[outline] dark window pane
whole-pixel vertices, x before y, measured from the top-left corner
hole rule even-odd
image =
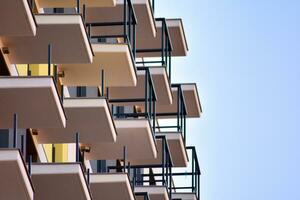
[[[9,146],[9,130],[5,129],[0,129],[0,148],[8,148]]]

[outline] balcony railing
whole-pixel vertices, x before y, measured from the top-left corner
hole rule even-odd
[[[106,42],[107,39],[111,39],[117,41],[117,39],[122,38],[124,43],[128,44],[129,46],[132,58],[135,60],[136,54],[136,29],[137,21],[136,16],[133,5],[131,1],[132,0],[124,0],[123,5],[123,20],[118,22],[100,22],[86,23],[86,25],[88,29],[88,35],[92,38],[98,39],[98,42],[102,40]],[[121,27],[119,26],[123,26],[122,30],[123,31],[118,34],[110,35],[91,35],[91,28],[96,27]],[[85,9],[85,5],[84,7],[83,14],[83,18],[85,19],[86,12]]]
[[[155,20],[160,23],[161,23],[161,45],[159,48],[147,49],[137,49],[136,52],[145,54],[156,53],[160,54],[159,58],[144,59],[143,57],[141,61],[137,61],[136,63],[138,67],[141,66],[145,67],[152,66],[162,66],[166,68],[168,75],[170,84],[171,82],[171,58],[172,46],[168,29],[165,18],[156,18]]]
[[[166,138],[165,136],[156,136],[156,139],[162,141],[162,146],[161,147],[162,151],[161,160],[160,164],[141,165],[135,166],[131,166],[134,172],[133,175],[132,180],[133,186],[145,186],[149,185],[164,186],[168,189],[168,193],[171,200],[172,198],[172,194],[171,190],[172,184],[172,176],[171,178],[173,164]],[[137,170],[140,170],[141,173],[139,174],[136,173]],[[146,173],[146,169],[148,170]]]
[[[112,105],[112,112],[114,117],[119,118],[143,118],[148,119],[150,124],[152,128],[152,132],[153,138],[155,138],[156,124],[156,102],[157,98],[156,93],[154,87],[152,78],[150,74],[149,68],[138,68],[138,71],[145,71],[144,95],[145,96],[141,98],[119,99],[111,99],[109,96],[109,101]],[[116,106],[113,104],[126,103],[136,103],[138,104],[142,102],[143,104],[144,111],[143,112],[139,112],[134,108],[136,108],[134,105],[130,112],[124,111],[126,112],[120,112],[119,107],[120,109],[120,106]],[[124,108],[123,105],[122,108]]]
[[[176,116],[176,121],[174,124],[168,125],[160,125],[156,127],[157,130],[164,133],[173,132],[174,132],[174,130],[181,133],[183,138],[184,144],[186,144],[186,114],[187,116],[186,106],[182,90],[180,84],[172,84],[171,87],[173,88],[177,88],[177,111],[174,113],[156,113],[157,117],[172,117]]]
[[[191,193],[195,194],[198,200],[200,199],[200,181],[201,171],[195,147],[193,146],[189,146],[185,148],[191,152],[192,157],[191,160],[191,166],[189,170],[185,170],[184,172],[176,172],[172,173],[172,178],[174,179],[177,177],[185,177],[185,179],[188,177],[190,177],[190,185],[186,186],[177,185],[175,182],[175,186],[172,187],[173,192],[178,192],[178,193],[182,192],[187,193]]]

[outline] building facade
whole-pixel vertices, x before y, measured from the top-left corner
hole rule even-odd
[[[182,19],[155,18],[155,0],[8,0],[0,2],[0,164],[0,200],[63,200],[67,199],[82,200],[200,200],[200,178],[201,172],[195,147],[187,145],[186,139],[191,133],[186,130],[189,118],[200,118],[202,111],[196,83],[172,83],[172,58],[187,56],[188,49]]]

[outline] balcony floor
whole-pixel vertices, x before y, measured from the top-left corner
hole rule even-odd
[[[128,161],[132,160],[136,160],[148,158],[151,159],[156,158],[157,152],[155,141],[152,136],[151,128],[148,120],[140,119],[119,119],[115,121],[117,132],[117,138],[116,143],[106,143],[92,144],[88,144],[91,148],[91,152],[84,154],[88,160],[108,160],[123,159],[123,149],[125,145],[127,147],[127,151]]]
[[[13,128],[13,116],[15,112],[18,116],[18,128],[64,128],[66,125],[66,117],[63,110],[53,78],[49,77],[0,77],[0,128]]]
[[[68,199],[77,200],[92,200],[91,195],[86,181],[84,176],[85,176],[81,167],[79,163],[66,163],[62,164],[56,163],[49,164],[46,163],[42,164],[32,164],[32,177],[33,183],[35,187],[35,200],[64,200]]]
[[[20,199],[29,200],[33,200],[34,193],[33,189],[28,172],[19,150],[15,149],[0,149],[0,175],[1,179],[0,184],[0,199],[18,200]]]
[[[106,99],[97,98],[93,99],[83,98],[77,98],[75,99],[64,99],[64,108],[68,119],[67,121],[66,128],[54,129],[39,129],[36,136],[38,143],[42,144],[51,143],[75,143],[75,135],[78,131],[80,134],[80,142],[86,143],[116,142],[116,132],[114,124]]]
[[[119,173],[104,173],[102,174],[91,174],[90,177],[91,189],[93,197],[94,200],[103,200],[101,199],[110,200],[115,200],[119,199],[126,200],[134,200],[134,196],[133,192],[131,188],[130,182],[127,174]]]
[[[101,70],[104,70],[105,79],[104,82],[105,86],[113,87],[122,86],[122,87],[129,86],[136,86],[137,81],[134,62],[131,57],[129,48],[127,44],[91,44],[95,55],[92,64],[64,64],[59,66],[59,70],[64,72],[65,76],[61,80],[64,85],[69,86],[97,86],[101,85]]]
[[[12,64],[44,64],[48,63],[48,45],[52,44],[52,62],[57,64],[68,63],[91,63],[93,58],[93,54],[85,28],[81,16],[76,14],[72,15],[62,14],[49,15],[44,14],[40,15],[34,15],[37,23],[37,29],[36,36],[28,37],[3,37],[2,39],[3,45],[9,49],[8,57]]]
[[[0,1],[0,28],[1,26],[0,32],[0,36],[34,36],[36,33],[36,29],[37,29],[32,12],[27,0],[9,0],[5,1]]]

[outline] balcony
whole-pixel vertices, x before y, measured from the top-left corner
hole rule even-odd
[[[49,77],[0,77],[0,94],[1,98],[0,115],[0,128],[11,128],[13,124],[13,118],[14,114],[18,114],[18,128],[64,128],[66,125],[66,118],[53,78]],[[47,104],[43,103],[47,101]]]
[[[162,136],[166,137],[167,143],[169,147],[170,153],[172,159],[173,165],[173,167],[186,167],[188,163],[188,159],[187,152],[186,152],[184,139],[181,133],[182,132],[159,132],[155,135],[160,136]]]
[[[200,180],[201,172],[199,163],[195,147],[191,146],[192,147],[187,147],[187,151],[189,152],[190,161],[189,166],[185,168],[181,168],[174,170],[173,169],[172,177],[173,183],[172,190],[173,192],[172,197],[173,199],[194,200],[199,200],[200,198]]]
[[[110,44],[103,43],[99,44],[92,44],[92,48],[95,55],[92,64],[64,64],[59,66],[59,71],[62,71],[64,73],[64,77],[60,78],[64,86],[97,86],[101,85],[101,73],[103,69],[105,76],[105,86],[110,87],[117,87],[136,86],[137,79],[136,74],[134,60],[131,55],[129,46],[126,44]]]
[[[87,144],[93,144],[97,143],[106,142],[115,143],[117,135],[116,130],[108,104],[106,98],[66,98],[63,102],[64,107],[68,120],[65,128],[59,128],[43,129],[39,129],[36,138],[39,144],[56,143],[75,143],[76,133],[80,133],[80,142]]]
[[[0,174],[1,178],[0,187],[0,199],[5,199],[16,200],[20,199],[29,200],[34,200],[34,191],[32,183],[25,164],[19,150],[15,149],[0,149]]]
[[[166,105],[170,105],[172,102],[172,95],[167,73],[165,67],[152,67],[146,68],[138,67],[137,74],[137,83],[136,87],[115,87],[109,89],[109,94],[110,102],[116,102],[117,105],[122,106],[129,105],[144,106],[146,97],[146,90],[150,90],[153,86],[153,93],[155,93],[156,99],[156,104]],[[147,83],[150,81],[150,84]],[[145,88],[148,87],[148,89]],[[136,99],[136,101],[133,100]]]
[[[115,124],[117,132],[118,133],[116,143],[97,143],[90,144],[91,149],[90,153],[85,154],[87,160],[111,160],[122,159],[124,156],[124,147],[126,147],[126,152],[128,160],[138,160],[147,158],[150,159],[156,158],[157,154],[156,146],[151,126],[147,119],[115,119]]]
[[[202,111],[202,109],[198,91],[197,86],[197,85],[192,83],[190,84],[182,84],[181,86],[186,104],[187,113],[187,117],[192,118],[197,118],[201,117]]]
[[[188,46],[186,38],[182,20],[180,19],[167,19],[166,23],[167,23],[168,28],[170,36],[173,49],[172,50],[172,56],[186,56],[188,51]]]
[[[184,106],[186,109],[186,117],[189,118],[198,118],[201,116],[202,110],[196,84],[190,83],[187,83],[183,84],[172,84],[173,103],[170,105],[157,105],[157,117],[160,118],[173,118],[180,115],[178,111],[180,107]],[[177,95],[178,91],[181,91],[183,96],[183,105],[176,103],[179,101],[178,99],[180,95]]]
[[[125,0],[122,6],[99,8],[84,7],[83,12],[83,16],[86,22],[86,27],[92,46],[94,54],[94,61],[89,64],[75,63],[77,64],[63,64],[59,66],[59,71],[63,72],[64,76],[61,79],[62,83],[67,86],[99,86],[102,82],[101,75],[104,71],[106,79],[103,83],[107,87],[132,87],[136,86],[137,79],[136,75],[135,58],[135,38],[136,20],[134,10],[130,0]],[[109,30],[117,28],[117,32],[112,32]],[[110,13],[107,15],[101,15],[106,12]],[[100,30],[107,30],[105,31],[98,31]]]
[[[155,21],[156,27],[158,27],[156,37],[151,36],[143,37],[143,41],[142,39],[138,44],[137,42],[137,66],[140,67],[164,67],[168,75],[169,81],[170,83],[171,81],[171,53],[173,48],[171,43],[170,36],[165,18],[156,18]]]
[[[130,32],[136,37],[137,44],[141,43],[141,42],[145,41],[144,37],[145,38],[151,37],[152,38],[156,36],[156,28],[153,11],[153,1],[151,4],[150,0],[117,0],[116,6],[109,8],[88,8],[86,11],[87,23],[91,23],[98,22],[114,24],[113,26],[100,27],[96,27],[92,28],[92,34],[99,35],[104,35],[108,34],[110,35],[114,35],[118,34],[123,31],[121,26],[116,25],[121,21],[123,21],[124,14],[125,12],[129,13],[133,13],[138,23],[135,29]],[[124,9],[124,4],[125,6],[129,5],[133,10],[128,9],[126,12]],[[129,17],[129,21],[127,22],[131,23],[132,22]]]
[[[90,184],[92,195],[94,200],[99,200],[103,199],[108,200],[115,200],[119,199],[126,200],[135,200],[128,175],[125,173],[102,173],[100,174],[91,174],[90,177]]]
[[[97,1],[93,0],[62,0],[64,1],[58,0],[35,0],[39,8],[73,8],[78,6],[79,4],[81,8],[84,5],[88,7],[112,7],[116,5],[116,0],[101,0]]]
[[[35,36],[37,27],[35,20],[27,0],[10,0],[8,1],[1,1],[0,4],[0,28],[1,26],[0,32],[0,36],[14,37],[17,36]]]
[[[51,44],[53,48],[53,52],[52,59],[53,63],[63,64],[70,63],[91,63],[93,59],[93,54],[84,24],[80,15],[76,14],[64,15],[59,14],[51,15],[42,14],[44,15],[35,15],[37,26],[36,36],[22,37],[4,37],[1,39],[4,47],[8,48],[7,56],[12,64],[44,64],[48,63],[47,50],[49,44]]]
[[[56,163],[52,164],[34,164],[31,166],[32,178],[33,183],[35,187],[35,200],[51,200],[55,199],[60,200],[68,199],[77,200],[91,200],[92,198],[89,188],[88,184],[85,178],[85,175],[81,166],[79,163],[65,163],[63,164]]]
[[[148,159],[133,161],[130,162],[130,165],[133,172],[132,181],[136,195],[136,199],[159,199],[157,200],[166,199],[172,199],[172,193],[170,189],[172,183],[171,178],[173,164],[172,159],[170,155],[170,151],[165,136],[156,136],[158,153],[156,159]]]

